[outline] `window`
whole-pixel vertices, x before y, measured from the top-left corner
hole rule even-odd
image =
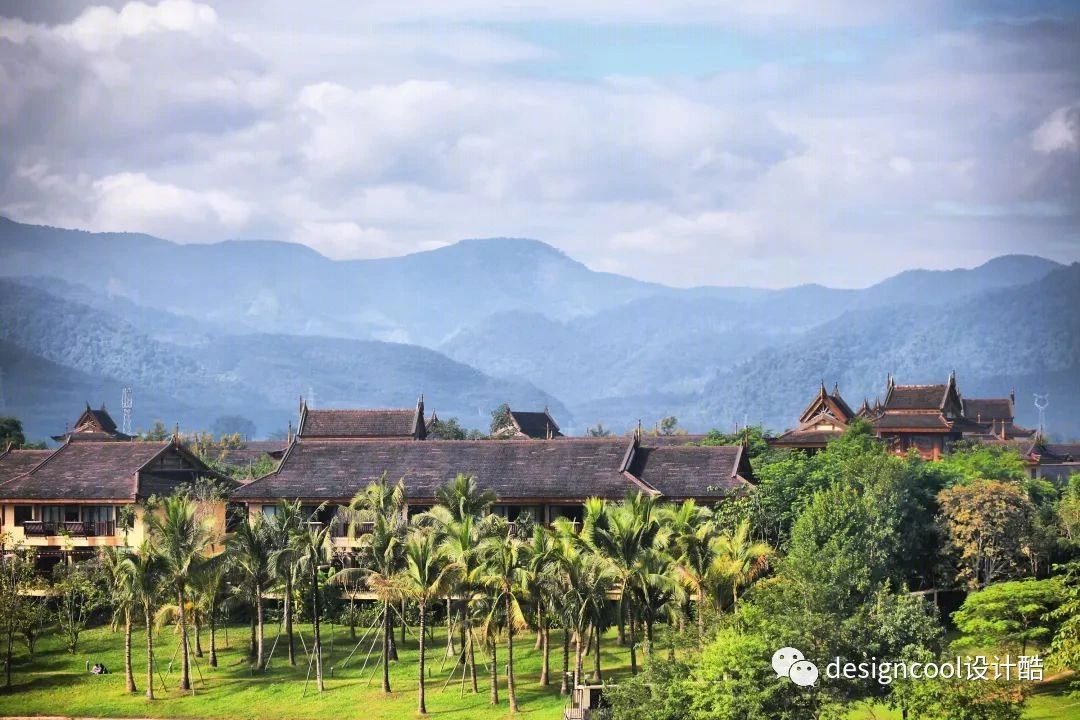
[[[46,523],[58,523],[63,521],[64,510],[63,506],[58,506],[48,505],[46,506],[40,506],[40,519]]]
[[[262,505],[262,512],[266,519],[270,519],[274,518],[277,514],[278,510],[278,505]]]
[[[76,522],[80,521],[80,513],[81,509],[80,506],[65,506],[64,511],[64,522]]]
[[[14,508],[14,522],[15,526],[22,526],[25,521],[33,520],[33,506],[25,505],[16,505]]]

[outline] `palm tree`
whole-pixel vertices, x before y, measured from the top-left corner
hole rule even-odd
[[[460,521],[466,517],[480,518],[486,514],[497,497],[489,490],[480,489],[473,475],[458,474],[454,480],[436,490],[436,501],[449,510],[454,520]]]
[[[478,682],[475,660],[474,635],[472,624],[472,597],[480,586],[483,573],[483,564],[480,552],[480,545],[483,538],[481,525],[470,514],[456,520],[445,506],[436,506],[427,514],[435,519],[441,540],[441,552],[449,564],[453,566],[453,577],[455,584],[455,594],[462,598],[459,625],[462,635],[462,653],[470,671],[472,693],[478,693]],[[452,638],[453,630],[448,628],[448,633]]]
[[[389,680],[392,634],[390,604],[398,597],[394,585],[394,577],[401,568],[401,547],[407,527],[405,519],[406,499],[404,483],[400,480],[394,485],[388,484],[385,474],[377,481],[371,483],[351,501],[347,513],[350,518],[349,535],[354,538],[361,530],[367,530],[359,538],[358,547],[361,557],[361,571],[365,576],[365,582],[383,604],[382,629],[383,692],[391,692]],[[355,572],[351,570],[345,570],[334,577],[340,582],[347,581]]]
[[[502,603],[504,607],[507,637],[507,690],[511,713],[518,712],[514,673],[513,640],[515,628],[524,627],[525,623],[519,599],[524,594],[526,585],[525,568],[528,561],[529,546],[513,538],[492,537],[484,540],[482,552],[485,562],[485,568],[481,583],[496,593],[492,598],[492,611]]]
[[[272,551],[269,559],[273,577],[281,583],[283,594],[282,614],[287,638],[288,660],[290,665],[295,665],[293,617],[293,595],[296,578],[295,573],[298,557],[292,538],[303,529],[305,519],[299,501],[291,502],[281,500],[276,511],[269,522],[269,532]]]
[[[733,533],[725,532],[713,539],[712,548],[715,555],[712,566],[717,576],[730,583],[732,594],[732,611],[736,612],[739,589],[751,584],[766,568],[773,549],[767,544],[753,541],[750,536],[750,524],[748,520],[743,520]]]
[[[318,509],[305,524],[292,537],[292,542],[297,558],[297,576],[307,574],[310,584],[313,630],[314,637],[312,650],[315,659],[316,679],[319,692],[324,692],[324,684],[321,645],[321,634],[320,625],[321,613],[319,568],[329,553],[329,539],[334,523],[322,524],[316,520]]]
[[[154,661],[153,648],[153,609],[161,588],[164,567],[151,542],[145,540],[136,552],[127,554],[122,560],[122,569],[127,576],[134,600],[142,606],[146,630],[147,671],[146,696],[148,700],[154,700],[153,687]]]
[[[535,620],[542,660],[541,672],[539,682],[541,686],[547,686],[549,682],[550,648],[550,610],[558,587],[553,570],[557,553],[557,542],[554,533],[540,525],[535,525],[533,532],[525,574],[527,593],[531,600],[530,614]]]
[[[568,611],[571,626],[576,636],[575,649],[574,682],[575,686],[581,683],[586,631],[590,625],[600,628],[608,593],[619,580],[619,576],[612,564],[604,558],[572,546],[565,551],[559,570],[564,574],[567,593],[563,600]],[[597,659],[597,668],[599,671],[599,659]]]
[[[670,553],[677,563],[677,572],[697,602],[696,615],[699,645],[704,641],[704,607],[711,566],[715,556],[710,541],[715,531],[711,510],[698,505],[692,500],[686,500],[680,506],[664,507],[661,511]]]
[[[398,575],[398,585],[404,597],[410,597],[417,602],[419,610],[419,640],[418,663],[419,675],[418,698],[418,712],[426,715],[425,690],[425,648],[426,614],[429,601],[445,593],[449,585],[450,575],[455,567],[445,564],[434,533],[422,529],[414,528],[404,543],[403,550],[405,561],[405,569]]]
[[[259,513],[248,521],[239,523],[228,542],[229,551],[235,565],[239,569],[250,586],[257,627],[256,652],[256,669],[261,670],[265,668],[264,653],[264,636],[263,593],[270,578],[271,567],[270,563],[271,541],[268,524],[263,514]]]
[[[164,566],[164,584],[176,594],[179,609],[182,653],[182,668],[179,688],[185,691],[191,689],[190,672],[190,652],[185,605],[187,592],[197,565],[211,541],[212,537],[207,525],[199,514],[195,504],[187,495],[177,494],[163,499],[160,511],[146,513],[150,538]]]
[[[655,513],[656,502],[655,497],[640,492],[630,495],[621,503],[609,505],[594,497],[586,501],[582,538],[592,550],[610,561],[621,585],[617,610],[621,637],[624,617],[629,619],[629,642],[632,675],[637,673],[636,648],[636,614],[633,607],[635,583],[641,576],[638,570],[638,564],[645,553],[655,546],[661,528]]]
[[[109,598],[115,613],[123,616],[124,628],[124,655],[125,685],[127,693],[134,694],[137,690],[133,674],[131,645],[134,605],[136,601],[135,593],[130,574],[126,572],[124,565],[127,552],[112,546],[99,548],[98,563],[106,581]]]
[[[193,585],[197,599],[196,607],[198,612],[205,612],[209,620],[210,630],[210,642],[209,665],[217,668],[218,662],[216,647],[216,623],[219,606],[225,590],[225,579],[231,568],[232,557],[225,553],[204,559],[193,579]]]

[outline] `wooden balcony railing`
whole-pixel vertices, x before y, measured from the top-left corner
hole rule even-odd
[[[114,521],[95,522],[85,521],[66,521],[62,522],[33,520],[27,520],[22,523],[25,536],[55,536],[63,534],[74,536],[90,537],[105,536],[112,536],[116,534],[116,525]]]

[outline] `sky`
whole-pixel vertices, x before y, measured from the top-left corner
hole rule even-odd
[[[863,287],[905,269],[969,267],[1005,253],[1031,253],[1071,263],[1080,253],[1080,2],[793,0],[723,2],[632,0],[407,1],[107,2],[0,0],[0,213],[18,221],[102,231],[141,231],[183,243],[258,238],[299,242],[335,259],[396,256],[475,237],[530,237],[549,243],[592,268],[670,284],[780,287],[810,282],[840,287]]]

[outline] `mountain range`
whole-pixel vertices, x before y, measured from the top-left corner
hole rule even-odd
[[[962,393],[973,396],[1017,394],[1018,423],[1036,423],[1031,393],[1050,392],[1047,426],[1054,435],[1080,436],[1080,268],[1030,256],[1002,256],[973,269],[907,271],[864,289],[835,289],[812,285],[776,290],[741,287],[673,288],[591,270],[541,241],[506,238],[467,240],[436,250],[380,260],[332,261],[303,246],[262,240],[180,245],[146,235],[73,231],[0,220],[0,366],[6,410],[21,416],[31,438],[60,433],[86,401],[117,406],[123,386],[134,388],[136,428],[159,420],[188,429],[207,428],[218,416],[241,415],[254,421],[260,435],[284,431],[302,394],[318,406],[411,406],[422,392],[429,410],[484,430],[491,409],[504,401],[523,409],[547,406],[566,431],[580,433],[598,421],[618,432],[674,414],[689,431],[758,421],[777,431],[791,425],[821,379],[837,384],[851,403],[880,395],[889,371],[901,382],[940,382],[955,369]]]

